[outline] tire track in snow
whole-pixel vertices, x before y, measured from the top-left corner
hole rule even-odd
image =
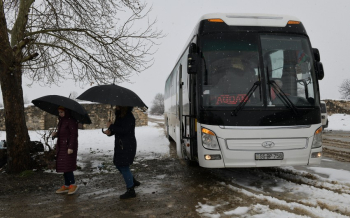
[[[234,181],[232,182],[242,187],[248,192],[253,193],[259,193],[281,201],[299,204],[304,206],[313,208],[317,207],[328,210],[340,215],[346,216],[350,216],[350,209],[348,206],[350,203],[350,195],[341,191],[341,186],[349,193],[349,186],[333,181],[325,179],[317,175],[301,171],[282,168],[266,168],[264,169],[255,169],[252,171],[256,174],[248,177],[253,181],[255,180],[261,182],[261,184],[257,184],[254,182],[248,184],[243,180]],[[274,184],[270,182],[274,180]],[[293,179],[293,176],[298,178]],[[289,176],[285,175],[289,173]],[[276,186],[271,188],[270,186]]]
[[[268,205],[275,205],[275,206],[287,211],[294,210],[292,211],[298,212],[295,214],[301,214],[313,217],[322,217],[329,218],[327,217],[338,218],[342,218],[349,217],[349,216],[337,213],[324,208],[322,208],[319,206],[312,207],[301,203],[295,202],[288,202],[284,200],[281,200],[275,197],[269,196],[262,194],[253,194],[255,193],[248,191],[245,187],[244,189],[235,187],[235,186],[221,182],[219,182],[219,184],[225,186],[234,191],[243,194],[248,197],[266,201],[268,202]]]
[[[265,172],[279,178],[298,184],[303,184],[315,187],[321,189],[325,189],[340,194],[347,193],[345,194],[350,194],[350,187],[348,184],[337,181],[326,179],[322,177],[308,172],[304,172],[292,169],[282,168],[277,168],[274,170],[265,170]]]

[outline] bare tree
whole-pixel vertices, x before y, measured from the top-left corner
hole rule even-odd
[[[155,21],[148,20],[148,15],[151,9],[139,0],[44,0],[40,1],[30,0],[0,0],[0,81],[6,114],[5,119],[8,148],[8,172],[19,172],[29,168],[30,158],[28,150],[30,141],[25,121],[23,103],[22,76],[28,77],[34,82],[39,82],[43,84],[50,84],[57,83],[68,78],[83,82],[100,84],[126,81],[134,73],[141,72],[152,65],[153,59],[149,56],[154,53],[154,46],[157,40],[163,36],[161,32],[154,29]],[[139,22],[143,24],[141,29],[133,26]]]
[[[338,91],[341,93],[342,97],[342,98],[346,99],[350,99],[350,79],[345,79],[347,80],[344,80],[340,86]]]
[[[153,106],[152,104],[150,111],[150,114],[157,115],[163,115],[164,113],[164,97],[162,93],[157,93],[153,101],[152,102]]]

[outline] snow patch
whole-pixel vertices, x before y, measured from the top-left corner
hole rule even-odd
[[[346,183],[350,184],[350,172],[345,170],[339,169],[326,168],[316,167],[308,167],[308,169],[312,170],[317,173],[324,174],[329,176],[329,179],[339,181],[343,181]]]
[[[225,215],[242,215],[247,213],[250,209],[249,207],[237,207],[237,208],[231,211],[224,212]]]
[[[334,115],[329,115],[328,118],[329,122],[328,127],[326,130],[337,130],[346,131],[350,131],[350,115],[344,114],[332,114]]]

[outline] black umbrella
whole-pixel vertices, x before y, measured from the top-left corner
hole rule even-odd
[[[71,110],[71,115],[80,123],[87,124],[91,124],[91,121],[89,117],[87,112],[83,106],[74,100],[71,99],[66,97],[55,95],[47,95],[49,96],[45,96],[32,100],[32,103],[36,106],[45,111],[51,114],[58,116],[58,107],[61,106],[70,110]]]
[[[89,89],[76,98],[78,99],[101,103],[106,104],[121,106],[126,106],[139,107],[144,110],[148,108],[145,104],[140,98],[139,96],[132,91],[126,88],[116,85],[113,84],[109,85],[101,85],[93,87]]]

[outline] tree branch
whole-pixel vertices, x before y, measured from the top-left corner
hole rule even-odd
[[[119,81],[126,81],[134,73],[139,73],[153,65],[153,59],[151,55],[155,52],[153,49],[158,39],[163,37],[161,31],[154,30],[155,22],[147,22],[147,17],[151,9],[147,9],[145,4],[140,4],[140,0],[102,0],[43,0],[31,5],[27,23],[22,39],[12,46],[17,50],[22,52],[22,56],[15,61],[21,62],[24,71],[24,75],[36,81],[42,81],[42,85],[55,83],[61,79],[71,78],[77,81],[104,83],[115,78]],[[13,9],[13,15],[17,15],[19,10],[14,8],[22,5],[22,1],[29,2],[34,0],[19,0],[17,4],[10,4]],[[18,17],[12,27],[20,26]],[[139,22],[141,23],[140,27],[135,25]],[[12,38],[18,34],[12,34]],[[41,54],[34,57],[34,54]],[[22,18],[27,18],[21,14]]]
[[[22,64],[24,62],[26,62],[33,59],[38,56],[40,55],[38,53],[34,53],[34,54],[29,55],[25,57],[21,60]]]
[[[28,20],[28,14],[30,6],[32,5],[35,0],[27,0],[23,1],[23,0],[19,2],[19,7],[18,14],[16,20],[12,29],[13,32],[11,36],[11,45],[13,46],[15,45],[24,38],[24,34]]]
[[[34,39],[26,38],[22,40],[16,45],[12,48],[15,53],[17,53],[21,51],[23,47],[24,47],[29,43],[33,41],[34,41]]]

